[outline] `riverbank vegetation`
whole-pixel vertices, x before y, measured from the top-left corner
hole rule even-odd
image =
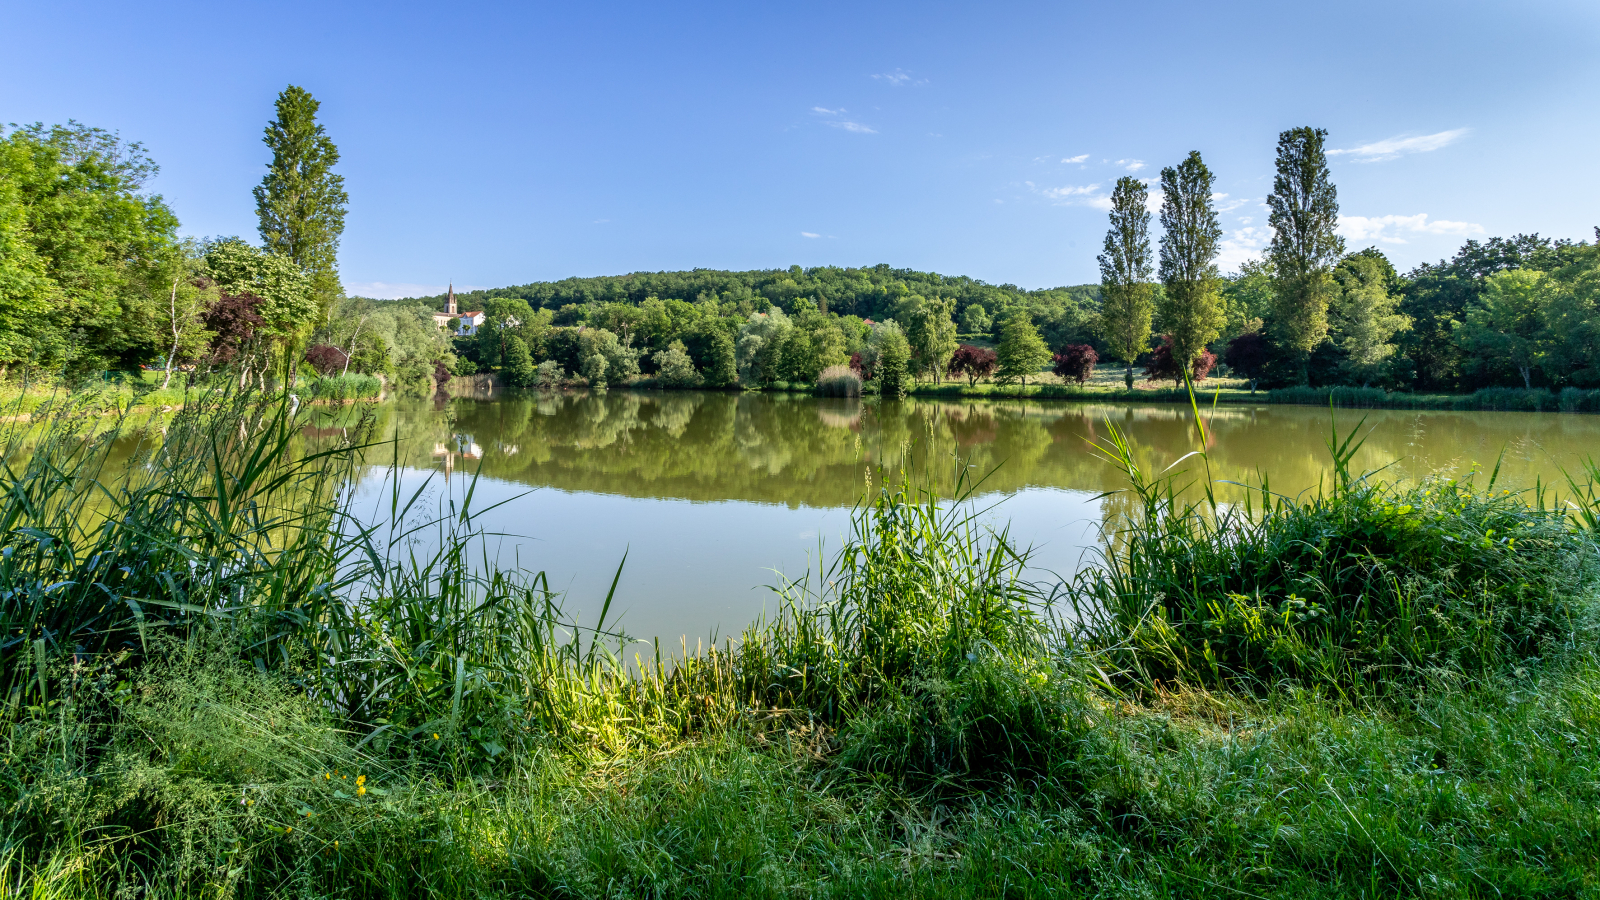
[[[1208,502],[1215,437],[1197,412],[1180,478],[1104,422],[1097,451],[1127,475],[1099,564],[1063,582],[1038,581],[1009,535],[981,528],[974,510],[875,471],[847,542],[824,570],[778,583],[779,611],[718,650],[685,656],[625,644],[616,621],[571,622],[544,574],[494,566],[465,490],[435,509],[394,488],[378,519],[356,518],[346,486],[356,466],[400,463],[397,448],[365,445],[364,426],[306,431],[287,404],[234,393],[190,403],[155,430],[59,408],[41,438],[7,445],[0,503],[0,675],[6,764],[0,777],[0,891],[7,896],[780,896],[1216,896],[1587,896],[1600,860],[1592,771],[1600,762],[1600,660],[1595,656],[1600,468],[1579,472],[1559,492],[1507,493],[1490,473],[1387,486],[1351,468],[1359,436],[1329,429],[1337,478],[1322,494],[1285,499],[1260,485],[1252,505]]]

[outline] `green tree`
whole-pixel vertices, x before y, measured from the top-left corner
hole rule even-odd
[[[1298,359],[1301,383],[1308,382],[1307,362],[1312,352],[1326,339],[1328,326],[1327,311],[1333,291],[1330,271],[1345,252],[1344,240],[1336,234],[1338,208],[1336,188],[1331,182],[1324,147],[1326,130],[1303,127],[1282,132],[1278,143],[1274,187],[1268,199],[1269,223],[1275,231],[1268,253],[1275,275],[1272,327],[1279,344]]]
[[[1331,326],[1335,344],[1348,354],[1344,366],[1354,379],[1365,385],[1384,375],[1395,353],[1394,335],[1410,328],[1409,318],[1396,312],[1399,299],[1388,291],[1393,277],[1393,268],[1378,250],[1369,249],[1345,258],[1333,272],[1340,290],[1332,308]]]
[[[692,387],[701,383],[702,379],[696,370],[684,344],[675,340],[669,344],[668,349],[654,353],[653,359],[658,369],[658,377],[663,384],[674,387]]]
[[[956,326],[953,319],[955,302],[954,297],[913,295],[901,301],[895,320],[904,323],[904,330],[911,349],[911,369],[916,374],[931,373],[935,382],[940,381],[957,347]]]
[[[986,308],[980,303],[970,303],[963,310],[961,316],[961,331],[967,334],[978,334],[987,333],[992,326],[992,320]]]
[[[607,386],[606,379],[607,361],[604,355],[598,353],[594,353],[585,358],[580,372],[591,387],[603,388]]]
[[[293,357],[317,313],[316,300],[313,296],[309,277],[289,259],[274,252],[253,247],[238,238],[228,238],[213,243],[206,248],[204,260],[205,274],[214,281],[221,292],[237,296],[255,296],[262,301],[254,310],[264,321],[259,333],[271,340],[278,350],[278,371],[287,380],[296,369]]]
[[[1001,383],[1008,383],[1019,380],[1024,387],[1028,376],[1037,375],[1045,364],[1051,361],[1052,354],[1026,313],[1018,312],[1013,314],[1004,325],[997,349],[998,365],[996,376]]]
[[[707,339],[707,354],[709,358],[703,372],[706,385],[710,387],[728,387],[736,384],[738,377],[734,342],[732,336],[726,331],[720,328],[713,328]]]
[[[204,257],[201,245],[191,240],[184,242],[170,258],[170,271],[163,279],[171,278],[163,324],[164,336],[170,335],[170,341],[165,349],[162,389],[169,387],[174,366],[199,359],[206,351],[210,338],[202,319],[202,314],[217,298],[219,292],[215,284],[202,276]]]
[[[502,375],[507,384],[514,387],[531,387],[536,385],[538,380],[538,372],[527,344],[519,337],[513,334],[506,338],[505,343],[504,364],[502,368]]]
[[[1224,307],[1224,326],[1217,342],[1224,344],[1243,334],[1261,331],[1265,318],[1270,312],[1274,296],[1271,264],[1267,259],[1243,261],[1238,273],[1225,278],[1221,291]]]
[[[908,388],[909,368],[911,360],[911,347],[904,333],[893,320],[878,324],[874,329],[871,340],[875,365],[873,371],[880,395],[886,398],[900,399],[905,397]]]
[[[266,127],[264,141],[273,153],[267,174],[254,190],[261,237],[265,246],[294,262],[309,277],[317,304],[316,326],[325,326],[338,298],[342,295],[337,269],[337,254],[348,204],[343,177],[331,172],[341,156],[316,117],[320,104],[306,90],[290,84],[276,99],[277,118]]]
[[[1099,257],[1102,303],[1097,329],[1111,353],[1126,363],[1125,382],[1130,390],[1133,385],[1133,361],[1148,348],[1154,309],[1150,279],[1153,271],[1148,233],[1150,218],[1147,189],[1141,180],[1126,175],[1117,181],[1111,196],[1110,226],[1106,235],[1103,252]]]
[[[165,344],[160,326],[167,299],[168,274],[175,263],[177,219],[159,196],[139,193],[145,179],[157,170],[138,143],[124,143],[116,135],[74,122],[45,129],[41,124],[14,130],[0,139],[0,367],[29,359],[50,367],[65,363],[80,371],[114,366],[129,367],[154,357]]]
[[[1548,317],[1558,293],[1551,279],[1543,273],[1527,269],[1501,270],[1485,279],[1484,289],[1467,312],[1457,334],[1462,346],[1474,359],[1482,376],[1491,379],[1513,371],[1520,377],[1525,388],[1531,388],[1532,372],[1539,369],[1553,349]]]
[[[1202,349],[1218,336],[1224,323],[1224,308],[1218,293],[1219,276],[1215,262],[1222,234],[1212,199],[1214,177],[1196,150],[1177,166],[1162,169],[1161,182],[1164,198],[1159,217],[1164,231],[1160,249],[1160,273],[1163,289],[1157,313],[1163,328],[1171,337],[1171,351],[1178,366],[1187,366]]]

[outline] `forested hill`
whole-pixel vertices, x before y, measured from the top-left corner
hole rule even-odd
[[[536,308],[560,309],[565,306],[617,302],[637,304],[650,297],[691,301],[714,299],[720,304],[732,303],[750,313],[772,304],[788,310],[796,298],[813,299],[824,312],[878,319],[889,317],[899,300],[910,295],[955,297],[957,313],[970,304],[980,304],[990,314],[1026,307],[1038,322],[1075,319],[1098,306],[1099,285],[1085,285],[1029,291],[1009,284],[993,285],[973,278],[895,268],[882,264],[866,268],[816,267],[742,271],[703,269],[566,279],[457,294],[462,309],[482,308],[489,299],[523,299]],[[442,309],[444,295],[414,299]]]

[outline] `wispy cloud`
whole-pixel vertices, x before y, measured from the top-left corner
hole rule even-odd
[[[376,281],[345,283],[347,295],[385,300],[432,296],[445,293],[449,285],[409,283],[392,283]],[[478,290],[482,287],[463,284],[458,287],[458,292]]]
[[[1358,162],[1377,162],[1396,158],[1400,156],[1433,151],[1452,144],[1468,133],[1469,129],[1462,128],[1425,135],[1400,135],[1351,148],[1328,150],[1328,156],[1349,156]]]
[[[816,239],[821,237],[821,234],[803,231],[799,233],[802,237],[810,239]]]
[[[1340,216],[1337,229],[1340,234],[1350,240],[1397,244],[1408,243],[1403,234],[1421,234],[1462,236],[1485,233],[1484,227],[1479,224],[1447,220],[1429,221],[1428,213],[1409,216],[1389,215],[1378,217]]]
[[[1125,167],[1128,172],[1136,172],[1146,167],[1145,161],[1134,159],[1122,159],[1116,161],[1116,165]]]
[[[1227,193],[1214,193],[1211,198],[1215,207],[1218,212],[1228,212],[1242,207],[1251,202],[1248,198],[1231,198]]]
[[[856,133],[871,134],[877,133],[875,129],[861,123],[847,119],[829,118],[823,123],[832,127]],[[818,116],[829,117],[837,117],[845,115],[848,111],[844,108],[832,109],[815,105],[811,111]]]
[[[924,85],[928,83],[927,79],[918,79],[898,68],[890,73],[874,74],[870,77],[876,80],[881,80],[895,87]]]
[[[1081,155],[1065,158],[1060,161],[1065,164],[1080,164],[1084,162],[1089,158],[1089,154],[1081,154]]]

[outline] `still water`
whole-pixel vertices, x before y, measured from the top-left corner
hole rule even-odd
[[[544,571],[582,621],[592,623],[625,551],[627,556],[613,608],[630,634],[671,646],[733,635],[775,602],[768,584],[814,569],[837,549],[870,473],[876,487],[906,472],[950,490],[958,466],[981,481],[974,495],[997,525],[1009,523],[1014,540],[1034,547],[1038,578],[1069,574],[1092,558],[1100,524],[1119,498],[1100,496],[1123,486],[1122,475],[1090,448],[1110,420],[1129,435],[1144,466],[1157,472],[1196,447],[1197,434],[1187,409],[1174,405],[1100,405],[1058,402],[909,401],[887,404],[782,395],[622,392],[400,402],[379,407],[381,433],[397,440],[406,492],[422,487],[429,502],[459,501],[477,472],[472,507],[491,510],[481,519],[501,560]],[[1356,466],[1397,480],[1491,468],[1501,458],[1500,481],[1510,488],[1562,481],[1561,469],[1600,449],[1600,417],[1581,415],[1339,410],[1341,433],[1366,420]],[[1209,456],[1215,478],[1258,485],[1264,473],[1278,494],[1315,490],[1329,479],[1330,412],[1308,407],[1229,405],[1210,412]],[[382,477],[374,470],[361,485],[363,502],[378,506]],[[1191,459],[1186,480],[1204,476]]]

